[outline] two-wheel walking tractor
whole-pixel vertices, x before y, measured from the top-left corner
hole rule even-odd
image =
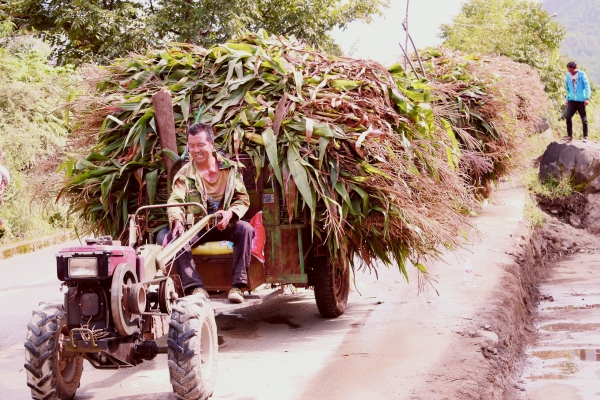
[[[175,395],[182,399],[206,399],[212,395],[216,378],[218,345],[215,312],[256,304],[281,292],[284,286],[313,287],[318,308],[323,317],[335,318],[344,312],[349,292],[349,271],[339,269],[328,261],[327,251],[312,239],[311,227],[305,213],[296,211],[290,220],[279,186],[263,178],[255,181],[256,172],[248,157],[240,158],[245,165],[244,178],[251,200],[251,207],[244,219],[250,219],[261,210],[266,239],[264,264],[253,257],[248,273],[249,279],[244,303],[228,305],[226,294],[232,283],[232,254],[203,254],[204,245],[193,249],[194,259],[207,291],[211,294],[210,301],[201,295],[186,296],[171,261],[190,238],[213,222],[213,216],[209,215],[189,227],[182,236],[165,247],[153,243],[153,235],[139,235],[146,230],[150,214],[160,206],[142,206],[130,220],[129,246],[124,246],[108,237],[87,240],[86,245],[64,248],[56,256],[57,275],[63,286],[64,301],[44,302],[33,312],[25,343],[25,366],[28,384],[33,399],[73,399],[80,384],[84,359],[96,369],[116,369],[134,367],[144,361],[154,359],[158,353],[167,353],[170,378]],[[157,339],[168,334],[167,346],[158,346]],[[258,287],[270,289],[259,294],[254,292]]]

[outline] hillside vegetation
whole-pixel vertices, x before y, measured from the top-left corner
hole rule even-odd
[[[557,13],[556,20],[567,28],[567,33],[561,47],[561,52],[569,58],[576,60],[581,67],[587,72],[593,82],[596,84],[600,83],[600,26],[598,22],[600,19],[600,1],[594,0],[545,0],[544,4],[550,14]]]
[[[52,195],[52,182],[58,180],[58,172],[53,169],[49,170],[43,167],[49,160],[56,156],[57,150],[64,147],[69,131],[69,122],[68,113],[60,108],[68,98],[75,73],[70,68],[49,66],[47,58],[51,50],[44,43],[27,35],[13,36],[13,24],[5,20],[0,26],[0,106],[0,147],[4,152],[3,164],[8,168],[11,174],[11,182],[4,196],[4,201],[0,209],[0,215],[7,233],[0,239],[0,243],[51,233],[54,228],[65,226],[65,209],[55,204]]]
[[[452,23],[442,25],[440,36],[445,47],[465,52],[503,55],[516,62],[528,64],[539,72],[546,91],[553,101],[556,109],[564,103],[564,61],[559,49],[566,32],[565,28],[554,20],[542,4],[533,0],[468,0],[462,5],[460,13],[453,18]]]
[[[0,10],[5,9],[19,29],[34,30],[53,47],[53,57],[59,64],[70,63],[77,65],[87,62],[105,64],[132,51],[160,46],[166,42],[183,42],[209,46],[243,34],[247,31],[255,31],[262,28],[278,34],[291,35],[304,40],[314,46],[330,50],[340,50],[328,33],[335,28],[343,29],[353,21],[370,22],[373,15],[380,15],[388,4],[388,0],[297,0],[293,1],[277,0],[230,0],[226,1],[210,0],[197,1],[183,0],[162,0],[142,1],[138,0],[100,1],[60,0],[46,1],[34,0],[0,1]]]

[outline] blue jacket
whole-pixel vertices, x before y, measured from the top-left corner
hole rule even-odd
[[[591,90],[589,82],[586,73],[578,69],[577,92],[575,94],[573,84],[571,81],[571,76],[570,72],[567,72],[566,77],[566,86],[567,92],[566,101],[578,101],[582,102],[589,99],[591,95]]]

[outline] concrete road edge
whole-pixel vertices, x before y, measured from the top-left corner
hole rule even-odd
[[[17,255],[33,252],[42,248],[65,242],[74,238],[74,234],[70,231],[65,231],[31,240],[21,241],[0,246],[0,259],[7,259]]]

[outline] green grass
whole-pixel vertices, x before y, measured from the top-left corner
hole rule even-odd
[[[524,219],[530,226],[537,227],[541,227],[547,220],[547,216],[538,206],[535,200],[531,195],[527,195],[525,200],[524,213]]]
[[[546,180],[540,180],[538,174],[538,170],[533,168],[528,168],[523,175],[523,180],[528,191],[532,194],[540,195],[550,199],[556,199],[566,197],[571,195],[577,191],[575,187],[572,185],[570,176],[564,176],[560,178],[551,175]]]

